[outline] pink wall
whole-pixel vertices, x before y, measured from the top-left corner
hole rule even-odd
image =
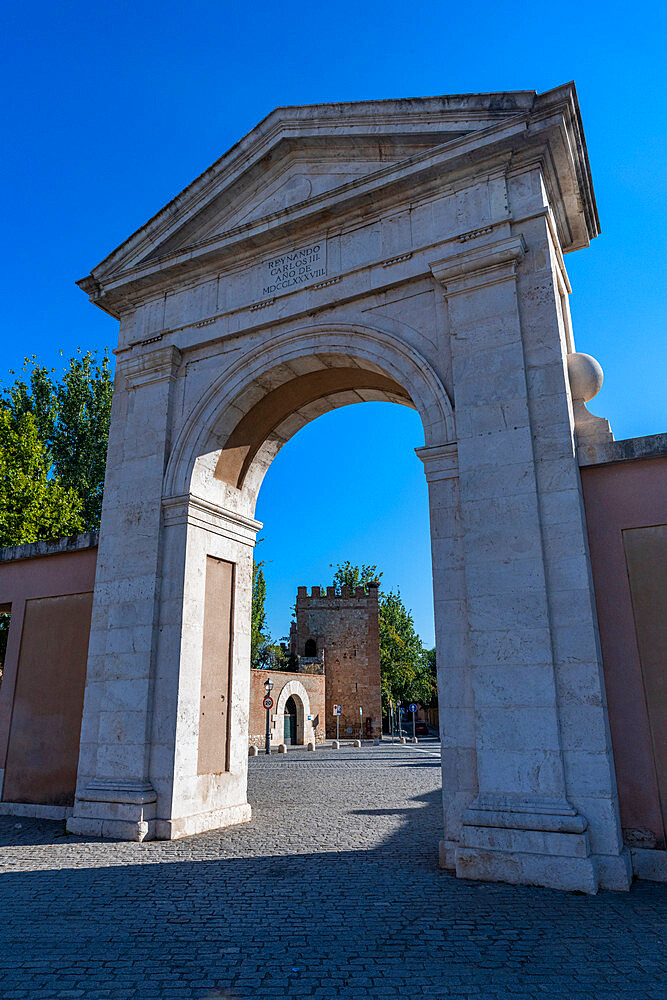
[[[652,447],[652,439],[636,439],[609,445],[600,457],[592,453],[584,459],[581,473],[599,625],[622,826],[627,830],[650,830],[659,846],[665,847],[665,824],[661,809],[660,794],[667,795],[667,788],[661,789],[653,747],[622,531],[667,523],[667,453],[635,458],[631,449],[641,446]],[[0,608],[11,604],[11,619],[3,681],[0,690],[0,769],[5,769],[10,742],[26,600],[93,592],[97,552],[95,535],[3,550],[0,556]],[[70,707],[77,744],[81,710],[79,704]],[[85,650],[81,670],[85,676]],[[317,678],[322,687],[325,679]]]
[[[622,531],[663,524],[667,521],[667,456],[663,456],[584,466],[581,472],[603,660],[622,826],[627,830],[649,830],[656,836],[657,846],[665,847],[665,833],[640,660]]]
[[[94,588],[97,553],[96,535],[90,534],[59,540],[53,543],[41,543],[2,550],[3,559],[0,563],[0,606],[11,605],[11,619],[0,696],[0,769],[5,769],[10,742],[24,621],[27,601],[76,594],[90,594]],[[77,734],[81,723],[81,706],[68,706],[68,724],[76,726]],[[85,653],[87,649],[87,634],[81,639],[85,644],[81,690],[85,676]],[[48,642],[45,636],[44,653],[48,657]],[[42,700],[49,695],[42,689],[39,693]],[[57,684],[59,677],[53,676],[52,683]],[[78,734],[75,743],[78,748]]]

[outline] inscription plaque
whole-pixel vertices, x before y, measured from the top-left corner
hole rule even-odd
[[[289,251],[265,261],[262,266],[262,296],[270,296],[293,290],[326,277],[327,272],[326,261],[326,239],[301,248]]]

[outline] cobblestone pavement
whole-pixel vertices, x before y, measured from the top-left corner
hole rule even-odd
[[[640,881],[629,893],[601,892],[598,897],[460,881],[436,868],[440,823],[438,746],[427,744],[302,752],[250,759],[251,824],[171,843],[115,844],[64,835],[63,824],[0,816],[1,869],[0,890],[0,1000],[84,998],[88,1000],[277,1000],[281,998],[465,998],[469,1000],[593,1000],[666,998],[664,931],[667,924],[667,892],[663,886]]]

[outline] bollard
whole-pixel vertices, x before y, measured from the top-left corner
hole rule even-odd
[[[283,743],[281,743],[278,747],[278,753],[282,754],[286,754],[287,752],[287,746]]]
[[[400,736],[400,743],[402,744],[406,744],[407,742],[407,741],[406,737],[402,736],[401,738]]]
[[[354,748],[361,748],[362,745],[361,740],[355,739],[352,744]]]
[[[336,750],[340,748],[340,744],[338,740],[333,740],[331,746],[331,748]]]
[[[315,749],[315,743],[311,741],[312,742],[308,742],[307,746],[307,750],[310,751],[314,751]]]
[[[418,743],[418,739],[416,736],[412,736],[410,740],[411,743],[416,744]]]
[[[380,739],[376,738],[373,741],[374,745],[376,746],[380,745]]]
[[[249,756],[254,757],[258,755],[258,748],[255,746],[250,746],[249,749]]]

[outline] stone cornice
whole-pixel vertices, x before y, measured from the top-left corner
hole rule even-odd
[[[181,359],[181,352],[172,345],[164,346],[124,360],[120,363],[121,372],[125,379],[129,388],[135,389],[145,385],[174,379]]]
[[[95,271],[122,261],[130,252],[155,247],[175,228],[192,218],[208,201],[214,192],[229,187],[271,152],[275,155],[276,147],[286,140],[303,144],[310,140],[327,138],[339,144],[345,140],[354,142],[355,135],[371,137],[375,143],[384,135],[390,136],[398,131],[404,134],[417,136],[440,129],[445,143],[448,132],[482,131],[485,124],[489,127],[506,122],[512,116],[529,114],[538,96],[532,90],[507,94],[459,95],[440,97],[328,104],[277,108],[174,198],[98,265]]]
[[[392,199],[398,203],[405,201],[407,191],[414,195],[415,184],[435,178],[445,187],[468,174],[473,184],[475,162],[499,156],[505,161],[513,143],[525,141],[526,129],[524,117],[516,117],[500,124],[443,144],[335,188],[307,201],[231,229],[160,257],[156,257],[105,273],[103,263],[78,283],[95,304],[100,304],[115,315],[120,314],[122,302],[145,287],[154,285],[160,274],[177,267],[181,281],[184,271],[193,271],[205,265],[224,266],[224,260],[255,249],[260,240],[264,246],[263,253],[268,253],[276,238],[284,240],[286,233],[301,240],[306,230],[316,232],[325,221],[329,229],[335,217],[352,216],[358,207],[363,208],[366,217],[369,199],[375,204],[381,198]],[[497,168],[497,163],[489,162],[481,172],[485,174]]]
[[[261,522],[232,510],[222,508],[208,501],[193,495],[164,497],[162,501],[164,526],[181,525],[194,526],[244,544],[254,546],[257,531],[263,526]]]
[[[577,452],[578,462],[581,467],[603,465],[647,459],[667,459],[667,432],[654,435],[645,436],[615,441],[591,442],[579,446]]]
[[[277,240],[301,238],[326,222],[329,232],[337,217],[341,226],[352,224],[362,209],[365,217],[369,203],[378,206],[382,201],[386,210],[423,196],[419,187],[437,185],[444,191],[451,183],[473,182],[498,168],[499,161],[541,149],[546,150],[541,167],[550,177],[548,186],[558,204],[559,239],[565,250],[584,245],[597,232],[594,202],[585,214],[590,223],[586,234],[578,191],[582,184],[583,200],[592,198],[585,147],[571,84],[550,95],[534,96],[497,116],[495,121],[474,129],[449,141],[444,130],[441,143],[302,202],[166,253],[147,259],[147,255],[205,209],[207,198],[219,197],[223,174],[208,172],[151,221],[79,283],[95,302],[116,317],[134,299],[158,290],[173,268],[178,268],[179,277],[228,268],[230,262],[255,252],[261,242],[262,253],[274,251]],[[308,133],[309,119],[302,114],[299,125],[305,138]],[[430,111],[426,107],[422,129],[426,127]],[[317,118],[316,108],[303,109]]]
[[[414,450],[416,454],[424,464],[426,478],[429,483],[458,477],[459,473],[458,452],[456,442],[442,445],[422,447]]]
[[[47,556],[68,554],[98,547],[99,534],[96,530],[71,536],[42,540],[35,542],[0,548],[0,563],[38,558]]]
[[[352,301],[367,293],[368,286],[363,277],[368,271],[373,273],[373,287],[375,291],[394,284],[396,279],[394,269],[398,269],[401,280],[413,282],[432,278],[433,272],[428,260],[437,255],[436,262],[450,260],[464,247],[483,247],[506,236],[510,231],[509,220],[505,217],[490,220],[486,225],[478,229],[448,234],[435,244],[388,259],[380,256],[356,264],[343,272],[319,284],[295,289],[279,297],[257,303],[250,298],[202,317],[196,314],[190,321],[165,327],[147,337],[131,338],[113,351],[119,358],[132,352],[138,353],[147,346],[163,339],[177,336],[181,351],[187,351],[190,335],[195,332],[198,346],[202,345],[199,334],[200,328],[210,328],[210,340],[217,342],[237,336],[240,329],[246,332],[275,324],[277,314],[282,322],[288,317],[292,320],[311,315],[317,310],[329,308],[334,298],[328,289],[335,286],[335,301],[337,305]],[[546,206],[540,212],[521,217],[520,223],[549,215]],[[314,301],[314,292],[321,293],[319,304]],[[240,326],[237,317],[242,317]],[[193,280],[191,287],[197,286]]]
[[[443,286],[447,296],[453,295],[514,277],[517,265],[524,256],[526,249],[522,236],[512,236],[503,239],[472,247],[431,262],[430,267],[434,276]]]

